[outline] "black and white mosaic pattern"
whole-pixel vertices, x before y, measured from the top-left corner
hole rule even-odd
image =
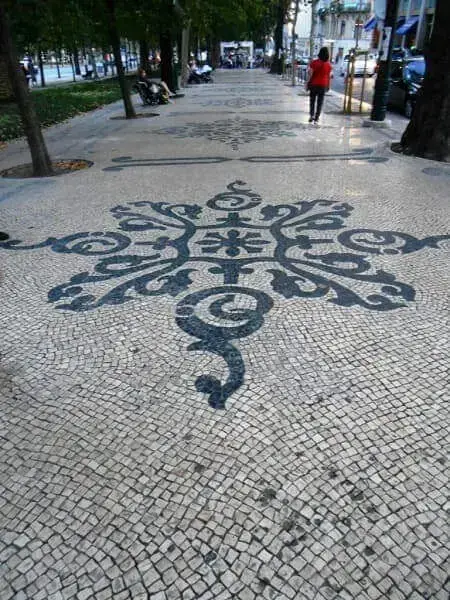
[[[258,97],[272,94],[277,97],[287,93],[286,89],[277,85],[248,85],[242,83],[234,87],[228,87],[221,85],[215,85],[207,88],[203,88],[204,94],[193,93],[192,96],[197,97],[203,95],[221,94],[227,96],[229,95],[238,96],[245,94],[249,96]]]
[[[359,148],[346,153],[331,153],[309,154],[285,155],[272,155],[240,156],[235,158],[215,156],[193,156],[165,158],[149,158],[143,157],[139,158],[130,156],[122,156],[112,159],[113,165],[104,168],[104,172],[116,172],[128,168],[164,166],[209,165],[235,161],[239,161],[253,163],[266,163],[270,164],[277,163],[328,162],[332,161],[334,162],[338,161],[347,162],[353,165],[364,163],[373,164],[383,164],[389,161],[389,157],[376,155],[373,148]]]
[[[341,98],[326,99],[325,126],[293,139],[272,137],[232,153],[226,144],[151,135],[156,123],[108,120],[123,109],[113,105],[45,130],[53,156],[90,156],[94,168],[58,178],[0,181],[0,230],[7,235],[0,250],[1,326],[0,369],[0,600],[449,600],[448,483],[448,275],[448,171],[445,166],[389,152],[384,132],[362,127],[360,117],[340,116]],[[191,89],[180,103],[186,115],[164,106],[160,120],[173,115],[179,125],[225,117],[223,108],[189,115],[191,93],[221,99],[221,85],[242,95],[241,81],[259,97],[276,99],[280,104],[251,118],[307,121],[307,100],[265,72],[215,73],[215,85]],[[5,168],[30,160],[25,141],[3,148],[0,158]],[[400,115],[393,115],[390,135],[399,134]]]
[[[239,98],[217,99],[211,99],[200,102],[201,106],[222,106],[230,108],[239,109],[251,107],[273,106],[275,101],[271,98],[247,98],[237,97]]]
[[[131,301],[138,295],[151,296],[168,295],[176,297],[189,289],[199,268],[205,268],[220,280],[217,285],[185,295],[175,307],[176,323],[182,330],[198,340],[187,349],[212,353],[222,357],[228,366],[229,374],[225,384],[209,374],[196,379],[196,390],[207,394],[209,404],[214,408],[224,408],[226,400],[244,383],[245,361],[231,341],[249,336],[260,328],[274,304],[272,297],[262,290],[242,285],[241,279],[262,268],[268,274],[272,291],[285,298],[324,299],[334,304],[346,307],[358,306],[375,311],[387,311],[405,307],[414,300],[415,292],[412,286],[396,280],[395,275],[371,268],[371,256],[408,254],[429,247],[436,248],[450,236],[434,236],[421,239],[397,231],[381,231],[365,228],[345,229],[345,220],[353,209],[349,204],[323,200],[304,201],[294,204],[264,205],[261,196],[245,186],[245,182],[235,181],[227,186],[227,190],[206,201],[206,209],[196,204],[174,204],[140,201],[114,207],[111,212],[118,223],[118,232],[77,233],[63,238],[50,238],[41,243],[28,246],[17,240],[1,242],[0,247],[11,250],[30,250],[50,246],[53,252],[101,257],[92,272],[82,271],[48,292],[48,300],[59,309],[80,312]],[[335,244],[336,250],[323,252],[320,248]],[[99,285],[109,288],[107,292],[95,293]],[[142,254],[135,251],[143,247],[149,251]],[[145,240],[132,239],[145,233]]]
[[[242,144],[266,140],[270,138],[285,137],[295,137],[299,131],[303,131],[308,129],[308,125],[286,121],[268,121],[258,120],[236,117],[231,119],[217,120],[210,123],[187,123],[186,125],[169,127],[157,130],[153,133],[173,135],[179,138],[194,138],[198,137],[205,138],[212,141],[218,141],[228,145],[234,150],[238,150]]]

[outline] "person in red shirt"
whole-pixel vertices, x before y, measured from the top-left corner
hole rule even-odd
[[[310,93],[310,115],[309,122],[317,124],[321,113],[325,94],[330,86],[330,78],[332,75],[332,67],[329,61],[329,53],[327,48],[324,47],[319,50],[318,59],[312,61],[309,66],[309,70],[308,89]]]

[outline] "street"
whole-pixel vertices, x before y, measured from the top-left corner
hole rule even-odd
[[[44,74],[46,85],[51,85],[69,83],[73,83],[73,71],[71,65],[65,65],[60,67],[59,70],[60,77],[58,77],[58,70],[56,66],[44,65]],[[31,89],[38,89],[41,85],[40,73],[38,72],[36,76],[37,80],[36,86]],[[83,76],[85,73],[84,66],[81,70],[83,74],[79,76],[75,75],[76,81],[83,81]],[[103,79],[103,66],[98,65],[100,79]],[[107,76],[109,77],[113,74],[109,68]],[[130,72],[133,72],[137,69],[131,69]]]
[[[353,82],[354,111],[359,109],[359,102],[361,99],[361,93],[364,81],[364,94],[363,101],[367,103],[372,104],[375,81],[375,77],[368,77],[364,78],[359,76],[355,76]],[[339,74],[339,69],[335,69],[331,89],[342,94],[345,94],[345,78]]]
[[[355,77],[353,83],[353,112],[359,111],[363,83],[364,81],[364,91],[363,102],[368,103],[362,108],[367,112],[372,104],[375,84],[376,80],[376,76],[372,77],[366,77],[365,80],[361,77]],[[345,78],[341,76],[337,72],[333,78],[331,89],[341,94],[345,94]],[[405,124],[409,121],[401,112],[394,107],[388,107],[389,118],[394,117],[405,120]]]

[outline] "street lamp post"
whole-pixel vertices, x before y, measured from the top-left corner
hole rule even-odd
[[[291,78],[291,82],[292,86],[296,86],[296,45],[297,35],[294,31],[292,38],[291,51],[291,63],[292,67]]]
[[[378,122],[385,121],[389,91],[393,44],[398,10],[399,0],[387,0],[386,9],[386,14],[384,23],[382,47],[381,47],[379,68],[376,81],[372,108],[370,120]]]
[[[360,30],[361,23],[359,22],[361,21],[360,17],[362,9],[362,0],[359,0],[359,4],[358,9],[355,25],[356,32],[355,33],[355,54],[358,49],[359,44]]]
[[[421,3],[419,15],[419,21],[417,27],[415,46],[418,48],[423,50],[423,46],[424,42],[426,25],[426,7],[427,5],[426,0],[422,0]]]
[[[406,8],[405,19],[405,23],[407,22],[410,16],[411,6],[411,0],[408,0],[407,9]],[[405,47],[406,39],[406,35],[404,35],[405,36],[402,36],[401,45],[402,51]]]

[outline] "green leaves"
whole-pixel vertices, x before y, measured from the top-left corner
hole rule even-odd
[[[262,38],[271,31],[275,22],[277,0],[180,0],[180,4],[190,19],[194,30],[200,38],[210,38],[220,40],[235,40],[252,39],[256,41]]]
[[[52,87],[31,93],[35,107],[41,125],[48,126],[65,120],[78,114],[90,111],[103,105],[118,101],[121,97],[121,92],[117,81],[109,79],[104,81],[84,83],[78,83],[77,85]],[[0,117],[0,141],[7,141],[24,135],[19,114],[14,104],[3,105]]]
[[[289,0],[174,0],[132,0],[115,0],[117,24],[121,38],[133,41],[145,40],[158,45],[160,31],[169,32],[175,40],[188,20],[191,24],[193,38],[203,42],[251,39],[258,44],[263,42],[265,36],[272,32],[279,14],[281,4],[286,15],[290,5]],[[1,0],[7,4],[17,45],[23,53],[30,48],[48,50],[54,50],[93,47],[109,47],[107,14],[103,0],[32,0]]]

